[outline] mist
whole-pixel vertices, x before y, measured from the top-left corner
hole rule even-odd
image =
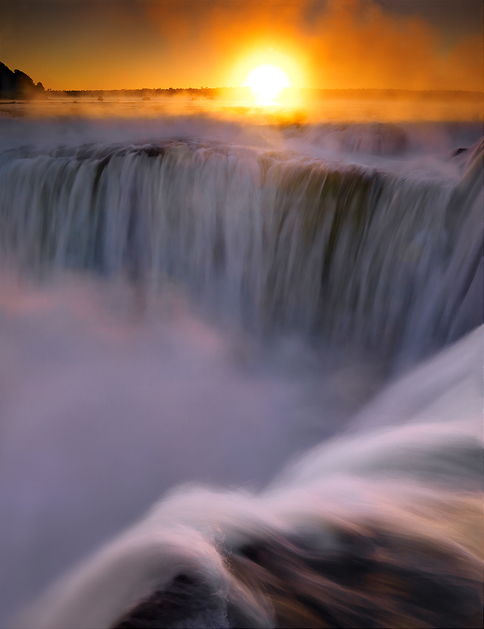
[[[184,297],[176,293],[153,301],[141,319],[130,287],[105,285],[67,277],[41,290],[2,280],[2,434],[1,479],[3,620],[24,609],[53,579],[56,585],[14,626],[61,627],[77,622],[81,627],[103,626],[126,608],[126,596],[134,604],[151,586],[153,561],[157,566],[157,583],[168,583],[182,570],[194,571],[212,585],[225,584],[227,577],[212,546],[214,536],[231,549],[268,536],[308,534],[320,520],[330,532],[343,521],[352,527],[367,517],[407,536],[416,534],[428,544],[450,544],[478,555],[482,549],[482,505],[476,497],[480,494],[481,388],[478,377],[482,354],[482,328],[393,384],[357,413],[385,382],[378,370],[337,358],[328,370],[307,346],[293,338],[263,351],[236,334],[214,328],[195,315]],[[138,518],[154,502],[147,516],[107,545],[102,545]],[[260,624],[271,622],[258,607],[249,612],[244,598],[245,613],[254,614]],[[412,541],[406,538],[406,552],[412,554]],[[58,577],[83,560],[76,569]]]
[[[0,495],[2,519],[1,578],[3,621],[56,576],[123,527],[174,484],[190,481],[256,489],[268,482],[287,458],[340,428],[349,417],[380,385],[379,371],[340,360],[325,369],[314,352],[295,337],[265,351],[240,334],[213,327],[194,311],[186,297],[176,292],[152,300],[143,316],[137,311],[136,294],[129,286],[98,283],[75,276],[60,278],[50,287],[39,288],[3,277],[1,287],[1,416]]]

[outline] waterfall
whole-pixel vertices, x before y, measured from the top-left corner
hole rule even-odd
[[[482,143],[447,160],[429,147],[420,153],[400,128],[312,129],[277,134],[273,127],[266,143],[249,126],[237,136],[196,120],[137,128],[136,124],[18,122],[0,157],[0,625],[9,627],[129,629],[150,618],[161,626],[479,626],[482,609],[482,333]],[[127,144],[137,137],[159,138],[151,143]],[[18,146],[30,135],[40,146]],[[132,524],[152,504],[147,516]]]
[[[385,359],[403,353],[422,355],[456,338],[479,323],[478,275],[482,257],[480,211],[482,184],[478,183],[479,155],[460,184],[398,175],[379,168],[329,163],[289,152],[264,152],[212,142],[206,143],[177,139],[157,145],[59,147],[51,152],[25,147],[4,152],[0,160],[0,258],[3,266],[42,277],[55,269],[85,270],[108,276],[123,276],[149,290],[159,291],[172,282],[182,285],[202,306],[237,321],[256,333],[274,334],[278,331],[296,331],[329,345],[353,344]]]

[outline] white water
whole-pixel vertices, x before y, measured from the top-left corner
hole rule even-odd
[[[355,419],[357,424],[376,417],[391,418],[400,424],[397,429],[367,430],[365,435],[348,436],[319,446],[288,469],[261,494],[253,495],[245,491],[220,491],[203,488],[185,488],[174,493],[151,509],[146,518],[121,535],[51,589],[16,625],[45,629],[109,627],[128,609],[155,589],[165,587],[178,573],[192,573],[201,577],[220,600],[221,609],[215,616],[212,608],[211,626],[229,627],[223,608],[227,600],[242,608],[253,627],[274,627],[271,609],[245,591],[231,577],[222,558],[247,544],[279,536],[303,535],[336,554],[338,542],[333,531],[342,524],[363,529],[373,522],[403,536],[405,553],[412,553],[411,535],[443,549],[450,545],[454,552],[464,554],[470,576],[482,580],[482,381],[481,377],[483,331],[482,327],[396,385]]]
[[[474,329],[482,319],[482,164],[478,154],[449,161],[443,131],[427,130],[434,140],[418,151],[411,133],[408,152],[392,158],[365,128],[346,131],[305,129],[295,137],[282,137],[277,130],[184,120],[176,125],[67,123],[16,123],[0,133],[6,152],[0,153],[0,256],[3,274],[0,286],[0,485],[2,622],[20,609],[58,575],[132,521],[167,489],[186,480],[260,489],[291,456],[346,428],[350,419],[390,376]],[[182,509],[162,506],[163,518],[187,525],[185,510],[197,513],[195,530],[206,517],[227,536],[260,526],[260,518],[286,528],[303,520],[316,502],[335,513],[359,510],[398,514],[407,509],[379,473],[391,468],[409,505],[427,486],[426,474],[474,490],[475,470],[463,464],[483,440],[478,429],[482,391],[476,381],[480,366],[479,331],[380,397],[350,424],[359,436],[342,444],[324,444],[257,499],[194,492]],[[38,626],[63,626],[65,610],[53,619],[39,615]],[[106,592],[113,577],[108,565],[98,578]],[[193,532],[178,541],[183,555]],[[432,474],[416,461],[435,461]],[[450,503],[446,488],[435,500]],[[21,146],[27,137],[37,140],[37,146]],[[96,568],[88,568],[88,580],[95,579]],[[105,626],[84,620],[78,626]],[[415,479],[405,472],[415,464]],[[418,420],[420,428],[402,427]],[[239,514],[248,509],[254,520]],[[440,456],[452,448],[454,457]]]
[[[423,354],[440,346],[458,328],[462,334],[480,321],[460,308],[479,267],[482,232],[479,157],[462,182],[393,174],[386,169],[328,162],[287,151],[263,151],[217,142],[187,139],[140,145],[86,145],[45,150],[21,148],[4,153],[0,176],[0,249],[5,265],[39,275],[57,269],[89,270],[112,277],[123,275],[138,283],[141,292],[159,291],[172,282],[184,286],[213,316],[245,325],[250,330],[265,334],[289,330],[316,336],[327,346],[351,345],[386,359],[401,351]]]

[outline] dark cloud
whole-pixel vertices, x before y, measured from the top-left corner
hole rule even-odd
[[[467,35],[482,35],[483,27],[483,0],[376,0],[385,12],[398,16],[419,16],[436,28],[447,43],[451,43]]]

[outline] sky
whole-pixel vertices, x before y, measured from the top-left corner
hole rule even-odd
[[[482,29],[482,0],[0,0],[0,60],[12,69],[19,68],[50,89],[120,89],[239,86],[252,67],[265,63],[279,65],[286,71],[295,87],[340,89],[361,88],[482,90],[483,74]]]

